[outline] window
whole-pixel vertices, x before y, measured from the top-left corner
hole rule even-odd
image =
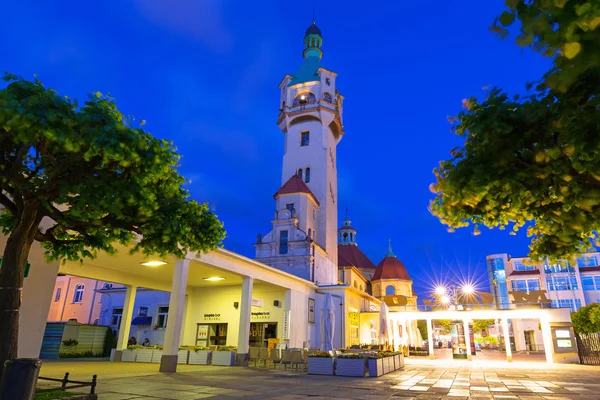
[[[587,291],[600,290],[600,276],[582,276],[581,279],[584,291]]]
[[[286,209],[293,213],[294,209],[295,209],[294,204],[295,203],[290,203],[286,204]]]
[[[356,280],[354,280],[353,284],[354,288],[358,288],[358,284]]]
[[[309,141],[310,137],[309,136],[309,132],[302,132],[301,135],[301,146],[307,146],[309,145]]]
[[[61,294],[62,289],[61,288],[57,288],[55,296],[54,301],[57,302],[60,300]]]
[[[113,308],[112,312],[111,325],[118,328],[120,325],[123,312],[123,308]]]
[[[557,264],[551,265],[545,265],[544,268],[545,273],[562,272],[575,272],[573,267],[568,264],[570,263],[563,261],[562,261]]]
[[[515,291],[520,291],[528,293],[533,290],[540,290],[540,281],[537,279],[529,279],[525,280],[512,280],[512,290]]]
[[[74,291],[73,302],[74,303],[81,303],[83,299],[83,295],[85,290],[85,285],[83,284],[77,284]]]
[[[515,260],[514,262],[513,260],[513,269],[516,271],[528,271],[535,270],[537,269],[535,265],[526,265],[524,262]]]
[[[581,308],[582,304],[581,299],[575,299],[574,303],[572,299],[560,299],[558,300],[552,300],[552,308],[570,308],[572,312],[573,311],[577,311],[577,309]]]
[[[279,255],[280,254],[288,254],[288,231],[286,230],[282,230],[284,231],[280,231]]]
[[[332,103],[332,98],[331,94],[326,92],[326,93],[323,94],[323,99],[328,102],[331,103]]]
[[[307,237],[310,238],[312,238],[311,234],[312,232],[311,233],[311,228],[308,228],[308,233]]]
[[[297,173],[301,180],[303,177],[303,170],[301,169],[299,169]]]
[[[548,278],[548,288],[550,291],[573,290],[578,290],[578,284],[575,276],[571,276],[570,279],[566,276],[562,276],[560,277],[554,277]]]
[[[596,256],[584,256],[576,259],[578,267],[587,267],[598,266],[598,261]]]
[[[330,86],[330,78],[328,77],[327,76],[326,81],[327,86]]]
[[[306,168],[305,178],[305,182],[308,183],[310,182],[310,168]]]
[[[157,322],[156,324],[158,328],[165,328],[167,324],[168,315],[169,307],[167,306],[161,306],[163,307],[158,307],[157,314]]]
[[[386,287],[386,295],[395,295],[396,291],[394,286],[392,285],[390,285]]]
[[[316,210],[317,209],[313,208],[313,220],[317,219],[316,218]]]

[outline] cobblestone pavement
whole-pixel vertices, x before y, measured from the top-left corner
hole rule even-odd
[[[43,376],[60,376],[60,371],[70,370],[73,380],[98,372],[98,391],[100,400],[155,399],[307,399],[430,399],[600,399],[600,367],[572,365],[550,365],[535,363],[488,363],[444,362],[409,359],[404,369],[376,378],[349,378],[343,377],[309,376],[301,372],[256,368],[201,366],[182,368],[178,374],[159,374],[157,364],[75,362],[46,365],[42,370]]]

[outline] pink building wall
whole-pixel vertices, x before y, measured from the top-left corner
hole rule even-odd
[[[99,319],[101,307],[101,295],[95,291],[101,289],[104,283],[96,280],[67,275],[57,277],[53,291],[47,321],[64,321],[75,320],[80,323],[85,324],[93,324]],[[75,296],[77,289],[81,289],[81,285],[83,285],[83,291],[79,296]]]

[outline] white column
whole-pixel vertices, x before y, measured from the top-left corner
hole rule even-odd
[[[283,306],[283,314],[281,330],[281,337],[280,335],[282,341],[288,341],[290,347],[301,347],[296,345],[297,341],[298,343],[297,337],[299,332],[292,330],[291,321],[292,299],[292,290],[288,289],[285,292]]]
[[[407,357],[409,354],[408,348],[409,344],[408,331],[407,323],[408,323],[406,319],[402,321],[403,331],[403,338],[402,343],[406,347],[402,349],[402,350]]]
[[[502,322],[503,332],[505,345],[507,361],[512,363],[512,352],[510,340],[510,334],[509,330],[508,319],[503,317]]]
[[[121,351],[127,349],[127,347],[132,319],[137,287],[133,286],[126,286],[126,290],[123,310],[119,326],[118,338],[116,350]]]
[[[240,321],[239,325],[237,353],[239,358],[238,361],[238,365],[245,365],[246,361],[246,357],[249,351],[249,335],[250,329],[251,309],[253,285],[253,278],[244,276],[242,284],[242,295],[240,303]]]
[[[428,339],[429,355],[429,359],[433,360],[434,359],[435,359],[434,353],[433,332],[432,320],[431,319],[427,319],[427,325]]]
[[[553,343],[551,329],[548,320],[544,319],[540,319],[540,322],[543,340],[546,359],[546,362],[550,364],[553,363]]]
[[[467,358],[470,362],[472,360],[471,345],[469,327],[469,320],[464,318],[463,322],[463,326],[466,345],[466,350]]]
[[[190,259],[177,260],[174,267],[168,313],[163,350],[163,354],[161,358],[160,372],[176,372],[178,352],[182,330],[183,317],[185,310],[185,298]]]

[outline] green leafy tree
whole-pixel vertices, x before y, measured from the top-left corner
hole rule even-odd
[[[222,224],[206,205],[191,201],[183,185],[185,181],[177,171],[179,156],[170,142],[156,139],[139,126],[134,126],[133,119],[123,115],[109,97],[96,93],[80,108],[75,102],[44,86],[38,79],[32,82],[7,73],[5,80],[9,83],[0,92],[0,202],[2,209],[0,224],[7,239],[0,271],[0,307],[2,311],[0,327],[0,367],[8,359],[16,358],[18,338],[18,313],[27,259],[33,240],[40,241],[49,260],[81,261],[95,256],[98,251],[115,253],[114,244],[129,245],[136,239],[131,251],[163,256],[169,254],[184,258],[187,251],[206,252],[220,244],[225,234]],[[45,216],[55,222],[47,229],[40,228],[40,223]]]
[[[587,306],[579,308],[576,312],[571,313],[571,316],[573,327],[576,333],[583,334],[600,333],[600,303],[593,303]]]
[[[420,332],[421,336],[423,340],[428,340],[428,333],[427,322],[424,320],[418,320],[417,323],[417,327]]]
[[[600,3],[570,0],[524,1],[509,0],[509,9],[498,18],[498,24],[509,26],[518,18],[520,22],[519,44],[533,48],[553,58],[553,66],[534,89],[531,83],[525,96],[511,96],[493,87],[483,101],[474,97],[463,100],[464,110],[451,120],[453,131],[464,139],[464,144],[452,150],[450,159],[442,162],[434,171],[437,180],[431,187],[436,196],[430,205],[431,212],[452,229],[474,224],[474,234],[480,234],[479,226],[512,228],[512,235],[528,223],[527,234],[531,237],[530,256],[533,260],[542,260],[548,256],[551,260],[568,259],[599,244],[597,231],[600,226],[600,84]],[[496,25],[493,29],[508,34],[507,29]]]
[[[451,329],[451,320],[433,320],[433,325],[440,328],[440,332],[442,335],[446,335],[450,333]]]
[[[483,320],[473,320],[473,328],[474,332],[481,332],[488,329],[490,325],[494,325],[495,321],[494,319],[485,319]]]

